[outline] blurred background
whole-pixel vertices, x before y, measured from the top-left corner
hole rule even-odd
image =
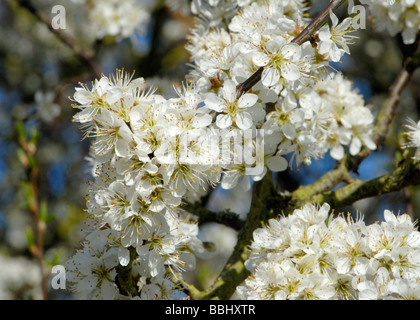
[[[79,248],[84,236],[81,226],[84,218],[86,183],[90,178],[90,169],[87,162],[89,141],[80,141],[81,134],[71,119],[75,112],[69,99],[79,82],[90,83],[100,71],[107,75],[123,68],[159,87],[160,92],[168,97],[176,95],[172,84],[182,82],[188,70],[188,53],[184,48],[188,31],[195,21],[190,12],[190,0],[126,0],[127,5],[117,14],[115,8],[117,1],[71,0],[41,0],[33,1],[1,0],[0,5],[0,299],[41,299],[46,295],[48,299],[77,299],[70,290],[53,290],[50,285],[43,288],[40,283],[50,283],[50,277],[41,281],[40,264],[47,275],[53,265],[63,264]],[[390,86],[401,68],[402,56],[398,39],[376,32],[368,19],[366,29],[354,31],[359,38],[351,47],[351,55],[333,67],[343,71],[371,106],[374,114],[385,99]],[[391,172],[402,155],[399,146],[407,115],[417,121],[419,117],[418,103],[420,98],[420,75],[417,71],[404,92],[384,148],[371,154],[360,166],[359,179],[369,179]],[[200,237],[215,244],[217,255],[210,260],[200,260],[196,270],[186,276],[200,289],[208,287],[221,270],[236,241],[236,231],[218,224],[208,223],[202,227]],[[382,219],[383,210],[387,208],[395,212],[408,213],[416,220],[419,216],[419,187],[411,187],[395,193],[359,201],[350,207],[336,208],[336,211],[363,212],[368,223]],[[302,184],[310,184],[326,172],[335,167],[335,161],[327,155],[323,159],[297,171],[289,171],[275,177],[278,183],[290,191]],[[217,211],[229,208],[244,218],[249,208],[251,195],[238,187],[228,192],[218,188],[211,193],[207,206],[211,210]],[[57,16],[50,10],[58,4],[65,8],[65,29],[60,29],[58,33],[48,28],[48,24]],[[309,13],[312,17],[327,4],[328,0],[313,2]],[[104,24],[104,17],[117,16],[114,25]],[[338,12],[339,17],[345,14],[344,9]],[[36,246],[41,236],[42,247]]]

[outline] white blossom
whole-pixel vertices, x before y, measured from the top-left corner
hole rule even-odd
[[[137,280],[134,299],[169,299],[177,293],[179,279],[185,271],[195,268],[195,255],[203,255],[206,251],[198,235],[198,222],[180,207],[182,203],[196,199],[220,183],[222,188],[231,189],[239,185],[246,191],[267,173],[283,171],[294,166],[307,165],[329,152],[336,161],[343,158],[347,147],[351,155],[357,155],[364,146],[374,151],[376,145],[372,139],[374,117],[361,95],[354,90],[351,82],[338,73],[325,72],[328,64],[349,52],[348,19],[341,22],[331,13],[333,26],[322,28],[314,42],[296,43],[292,41],[307,24],[304,1],[290,0],[249,1],[194,0],[190,10],[198,16],[189,34],[186,49],[190,52],[192,69],[182,87],[175,87],[175,97],[165,98],[143,78],[118,70],[115,75],[105,76],[95,80],[90,87],[82,84],[73,94],[74,121],[79,123],[83,138],[92,138],[91,152],[94,164],[93,178],[86,198],[88,222],[93,229],[83,246],[69,262],[73,288],[97,298],[120,299],[124,295],[114,281],[121,266],[131,266]],[[389,268],[391,277],[405,271],[404,263],[417,264],[417,253],[409,251],[418,244],[416,233],[408,226],[407,241],[389,252],[375,251],[375,242],[366,239],[370,233],[374,239],[378,230],[361,227],[362,221],[350,222],[342,218],[333,219],[328,216],[329,205],[319,207],[308,205],[289,216],[270,221],[268,228],[255,230],[250,258],[244,265],[255,274],[238,291],[246,298],[306,299],[354,298],[358,295],[356,285],[372,275],[381,265]],[[121,18],[120,3],[106,0],[102,14],[92,7],[92,22],[102,26],[98,38],[108,35],[124,38],[131,35],[145,16]],[[258,70],[262,78],[247,92],[241,92],[241,85]],[[416,277],[418,272],[412,268],[403,278]],[[264,133],[262,143],[256,140],[258,130]],[[400,225],[400,220],[396,222],[387,216],[387,223]],[[133,4],[132,15],[140,10]]]
[[[324,26],[319,30],[318,35],[320,40],[319,47],[319,53],[328,55],[329,59],[334,62],[338,62],[345,53],[350,55],[350,50],[347,44],[355,37],[346,34],[351,31],[352,17],[345,18],[339,25],[339,21],[335,14],[330,10],[330,17],[333,24],[330,30],[328,25]]]
[[[407,214],[395,215],[389,210],[384,211],[384,221],[366,226],[362,217],[345,219],[342,215],[333,218],[328,203],[321,206],[308,204],[286,216],[269,220],[267,227],[254,230],[249,257],[244,266],[252,273],[236,291],[242,299],[358,299],[362,300],[369,299],[418,299],[418,285],[420,278],[420,232]]]
[[[368,5],[369,8],[374,19],[374,25],[378,31],[387,31],[391,36],[395,36],[396,34],[401,33],[404,43],[408,45],[414,43],[420,27],[420,1],[416,0],[387,1],[377,0],[364,0],[363,3]]]
[[[413,119],[409,118],[407,120],[406,128],[408,129],[405,133],[408,138],[408,141],[401,146],[404,148],[415,148],[415,153],[413,157],[411,157],[415,160],[419,160],[420,158],[420,122],[416,123]]]

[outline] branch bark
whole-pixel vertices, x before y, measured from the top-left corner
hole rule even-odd
[[[28,238],[28,242],[29,250],[36,259],[39,267],[40,277],[41,281],[40,283],[42,298],[43,300],[47,300],[47,279],[50,273],[45,271],[44,260],[44,235],[46,231],[46,220],[45,213],[41,204],[39,192],[39,167],[35,158],[37,150],[37,134],[33,133],[28,140],[26,129],[21,121],[15,121],[15,129],[17,136],[17,141],[21,149],[18,149],[18,158],[24,169],[27,177],[21,181],[21,187],[26,199],[26,206],[32,217],[33,223],[33,231],[35,234],[35,239]]]
[[[197,215],[199,224],[200,225],[210,222],[220,223],[233,229],[237,231],[241,230],[243,228],[245,221],[240,219],[238,214],[229,210],[229,209],[217,212],[214,212],[208,209],[201,206],[201,204],[189,204],[183,208],[190,213]]]
[[[358,200],[374,196],[379,196],[387,193],[399,191],[408,186],[415,185],[420,183],[420,162],[414,162],[410,161],[400,166],[396,170],[391,173],[378,178],[372,179],[367,181],[357,180],[350,184],[337,190],[322,193],[314,196],[307,200],[308,202],[315,203],[329,203],[331,207],[338,208],[350,205]]]
[[[249,275],[249,271],[246,269],[244,264],[248,257],[248,248],[251,243],[254,230],[263,226],[264,222],[270,214],[266,209],[266,199],[270,199],[274,192],[272,177],[268,174],[260,181],[254,183],[253,190],[253,194],[251,207],[244,225],[238,234],[238,239],[233,252],[221,273],[210,289],[202,292],[196,292],[192,299],[216,299],[227,300],[233,295],[238,285]],[[284,208],[288,208],[286,202]]]

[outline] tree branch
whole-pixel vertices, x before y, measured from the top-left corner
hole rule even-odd
[[[294,200],[304,199],[333,188],[342,181],[345,177],[350,175],[348,170],[346,161],[341,161],[343,162],[339,162],[337,168],[334,169],[326,173],[320,178],[312,184],[305,186],[301,186],[293,192],[292,191],[291,198]]]
[[[323,193],[312,197],[307,201],[313,203],[329,203],[331,207],[338,208],[351,204],[358,200],[374,196],[379,196],[387,193],[399,191],[408,186],[418,184],[420,183],[420,162],[407,161],[409,162],[401,166],[391,173],[378,178],[372,179],[367,181],[357,180],[350,184],[337,190]]]
[[[339,7],[348,0],[332,0],[316,18],[312,20],[312,21],[297,37],[292,40],[293,43],[301,44],[309,40],[313,34],[321,28],[329,18],[330,11],[333,11]]]
[[[74,52],[81,60],[84,63],[91,69],[93,73],[96,78],[100,78],[102,74],[101,68],[94,58],[94,55],[90,54],[82,49],[73,39],[59,29],[54,28],[50,19],[42,12],[34,7],[30,0],[17,0],[21,7],[25,8],[29,12],[36,17],[39,21],[47,26],[51,32],[55,34],[58,38]]]
[[[240,219],[238,214],[233,212],[228,209],[218,212],[214,212],[201,206],[201,203],[195,204],[187,204],[186,206],[182,207],[189,212],[198,216],[199,226],[209,222],[213,222],[222,224],[231,228],[237,231],[241,230],[244,225],[244,221]]]
[[[32,131],[29,138],[27,136],[27,131],[21,121],[15,121],[15,129],[17,136],[17,141],[20,147],[18,150],[18,159],[25,170],[26,178],[21,181],[21,187],[26,199],[26,206],[32,216],[33,221],[35,237],[27,235],[29,250],[37,260],[39,268],[41,281],[40,285],[43,300],[47,300],[47,279],[50,272],[45,272],[44,259],[44,236],[47,227],[46,222],[46,209],[40,200],[39,187],[39,169],[40,169],[36,160],[37,144],[39,137],[37,130]]]
[[[225,300],[230,298],[234,293],[238,285],[249,275],[249,271],[245,268],[244,264],[248,257],[248,248],[251,243],[254,230],[263,226],[263,222],[267,220],[268,213],[265,208],[266,204],[265,199],[269,199],[274,192],[271,174],[266,174],[263,180],[254,183],[251,207],[244,225],[238,234],[238,239],[233,252],[221,273],[210,289],[200,293],[197,298],[204,299],[220,299]]]
[[[120,292],[122,294],[127,296],[130,295],[134,297],[138,296],[137,285],[133,278],[132,273],[132,265],[137,256],[136,248],[130,246],[129,248],[130,254],[130,260],[128,266],[123,266],[119,264],[116,268],[117,274],[116,279],[115,279]]]

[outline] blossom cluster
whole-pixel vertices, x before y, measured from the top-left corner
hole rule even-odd
[[[385,1],[383,0],[365,0],[361,3],[367,4],[370,10],[374,20],[374,25],[378,31],[387,31],[392,37],[400,33],[401,33],[403,40],[405,44],[411,44],[415,42],[417,34],[420,29],[420,1],[416,0]]]
[[[196,161],[183,161],[176,157],[184,147],[200,153],[200,128],[209,123],[208,115],[199,113],[196,91],[192,88],[184,88],[178,99],[167,100],[155,94],[153,89],[144,89],[144,78],[134,79],[120,70],[114,77],[103,76],[99,81],[95,81],[90,89],[85,86],[77,88],[73,98],[81,111],[74,116],[74,120],[80,122],[84,137],[94,138],[91,148],[94,180],[91,184],[86,200],[90,226],[93,231],[87,238],[83,248],[68,262],[69,280],[75,284],[74,288],[100,298],[118,298],[119,292],[115,279],[117,266],[127,267],[130,263],[133,277],[137,280],[136,287],[142,299],[170,298],[176,290],[178,274],[184,270],[194,267],[195,259],[193,253],[204,253],[204,248],[198,237],[198,227],[194,220],[186,215],[179,207],[183,198],[193,198],[204,191],[207,186],[217,180],[222,172],[217,167]],[[190,129],[197,129],[196,136],[183,143],[178,137],[188,133]]]
[[[349,17],[340,23],[334,13],[330,13],[333,26],[324,25],[309,42],[299,43],[292,41],[306,26],[304,1],[290,0],[246,1],[198,0],[192,2],[192,11],[198,14],[197,22],[190,34],[187,46],[194,67],[182,88],[176,88],[177,97],[168,99],[156,93],[143,78],[136,78],[122,71],[95,80],[90,87],[83,85],[76,88],[73,107],[80,111],[73,117],[80,125],[84,138],[92,138],[91,150],[93,179],[86,198],[90,232],[82,247],[68,263],[69,278],[75,289],[96,298],[116,299],[126,297],[150,299],[172,298],[176,294],[183,271],[194,267],[195,256],[207,253],[199,238],[197,221],[180,206],[185,202],[193,202],[220,183],[223,188],[230,189],[240,184],[249,189],[252,180],[261,179],[268,171],[279,172],[293,166],[307,165],[329,152],[334,159],[343,159],[346,147],[353,156],[364,146],[371,149],[377,148],[372,139],[373,115],[361,96],[352,87],[352,83],[341,75],[328,69],[330,62],[339,61],[344,54],[350,54],[348,44],[353,40]],[[248,92],[240,92],[241,83],[252,76],[257,70],[261,70],[261,79]],[[128,293],[119,276],[128,271],[134,283]]]
[[[119,40],[132,37],[137,32],[145,35],[150,18],[150,8],[151,1],[133,0],[118,1],[118,0],[91,1],[85,0],[72,0],[74,14],[80,15],[81,11],[85,16],[84,21],[88,21],[88,25],[83,25],[85,28],[84,32],[96,39],[101,39],[107,36],[111,36],[115,37]],[[70,5],[66,2],[66,8]]]
[[[336,299],[340,300],[355,299],[363,300],[368,299],[420,299],[420,234],[408,214],[396,215],[388,210],[384,211],[384,222],[366,225],[361,215],[357,219],[329,214],[330,206],[325,203],[321,206],[308,204],[300,209],[296,209],[293,214],[269,221],[267,226],[254,231],[254,239],[250,247],[250,255],[244,266],[252,273],[236,291],[242,299]]]
[[[215,100],[213,92],[209,94],[205,104],[218,113],[218,126],[224,127],[234,123],[240,128],[249,128],[253,122],[256,127],[264,130],[266,163],[275,171],[285,170],[289,166],[283,155],[291,155],[290,165],[310,164],[312,159],[323,157],[330,149],[332,157],[338,160],[344,156],[345,146],[353,156],[358,153],[363,145],[373,150],[376,146],[371,139],[374,118],[369,108],[364,104],[363,97],[352,88],[352,83],[337,72],[330,72],[329,67],[330,62],[338,62],[346,54],[350,54],[348,45],[355,38],[351,34],[351,18],[347,18],[340,22],[333,12],[330,13],[332,24],[323,26],[310,41],[299,44],[293,41],[307,24],[304,15],[306,8],[303,1],[272,1],[254,2],[243,7],[231,2],[221,2],[226,6],[231,3],[232,8],[226,9],[216,0],[217,6],[204,5],[198,22],[190,34],[187,46],[195,69],[191,71],[188,77],[195,82],[201,91],[218,92],[219,98],[227,100],[224,85],[239,86],[246,79],[250,78],[256,71],[262,68],[261,79],[249,92],[257,96],[257,103],[251,108],[230,111],[219,106],[223,104]]]

